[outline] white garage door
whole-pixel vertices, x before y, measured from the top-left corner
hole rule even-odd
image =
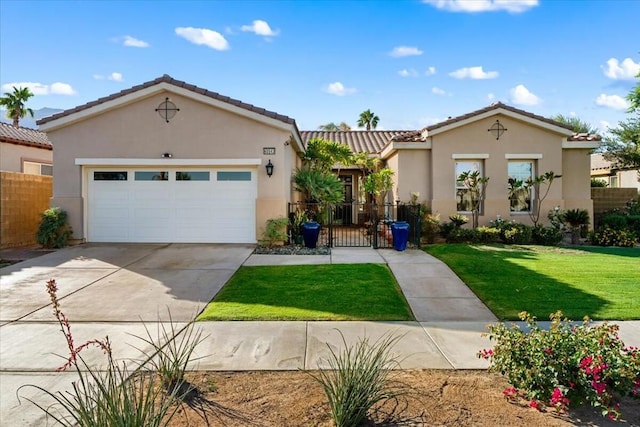
[[[170,242],[193,243],[255,243],[255,201],[257,194],[255,170],[247,169],[185,169],[164,167],[156,169],[102,168],[88,170],[88,242]]]

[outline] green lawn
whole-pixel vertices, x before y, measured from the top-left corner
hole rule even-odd
[[[411,312],[392,273],[384,264],[362,264],[346,265],[334,264],[329,265],[274,266],[256,267],[241,267],[198,318],[198,320],[414,320]]]
[[[443,244],[429,246],[424,250],[445,262],[501,320],[518,319],[518,312],[527,311],[542,320],[548,320],[550,313],[560,310],[570,319],[581,320],[586,314],[593,319],[623,320],[640,319],[640,248],[614,248],[594,247],[566,248],[533,246]]]

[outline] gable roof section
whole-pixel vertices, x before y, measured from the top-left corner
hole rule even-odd
[[[411,132],[404,130],[392,130],[388,131],[384,130],[367,130],[363,131],[302,131],[301,133],[305,146],[311,139],[320,138],[348,145],[352,152],[357,153],[365,152],[370,153],[379,153],[388,142],[393,139]]]
[[[300,135],[295,120],[287,116],[255,106],[185,82],[173,78],[166,74],[155,79],[96,100],[55,114],[38,120],[37,124],[45,130],[52,130],[104,111],[116,108],[121,105],[129,103],[137,99],[149,96],[165,90],[203,101],[215,106],[277,127],[291,130],[298,145],[302,149]]]
[[[463,115],[451,118],[442,122],[431,125],[422,130],[427,131],[429,136],[446,131],[450,130],[457,127],[498,114],[502,114],[515,119],[524,121],[537,126],[566,135],[568,137],[574,134],[571,126],[566,124],[507,105],[500,102],[497,102],[486,107]]]
[[[0,123],[0,141],[20,145],[29,146],[51,150],[53,149],[52,145],[45,132],[23,127],[16,128],[12,124]]]

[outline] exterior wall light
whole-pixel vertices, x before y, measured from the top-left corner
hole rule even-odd
[[[266,173],[270,179],[273,174],[274,166],[271,161],[270,158],[268,162],[265,166],[266,170]]]
[[[164,153],[162,153],[161,157],[164,158],[172,158],[172,153],[166,152]]]

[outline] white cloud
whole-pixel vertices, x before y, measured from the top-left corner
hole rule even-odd
[[[134,37],[127,35],[126,35],[122,37],[124,47],[125,46],[132,47],[145,48],[150,46],[150,44],[142,40],[134,38]]]
[[[419,56],[424,52],[416,47],[402,46],[398,46],[393,48],[389,55],[393,57]]]
[[[414,69],[403,69],[399,71],[398,70],[398,75],[400,75],[402,77],[416,77],[418,76],[418,72]]]
[[[50,85],[34,82],[18,82],[14,83],[9,83],[2,85],[2,91],[9,92],[13,91],[13,87],[22,88],[28,88],[35,95],[76,95],[77,93],[72,87],[72,86],[66,83],[56,82]]]
[[[326,92],[337,96],[343,96],[355,93],[357,89],[345,87],[341,82],[334,82],[327,85],[325,89]]]
[[[449,76],[459,79],[464,79],[468,78],[473,79],[490,79],[497,78],[500,74],[496,71],[489,71],[485,72],[482,66],[476,66],[474,67],[467,67],[461,68],[453,72],[449,73]]]
[[[474,13],[500,11],[506,11],[510,13],[521,13],[539,5],[539,0],[423,0],[424,3],[429,4],[439,9],[454,12]]]
[[[106,76],[98,74],[94,74],[93,77],[96,80],[105,80],[105,79],[114,81],[118,82],[122,82],[123,81],[123,77],[122,73],[114,72]]]
[[[428,76],[436,74],[436,67],[432,66],[430,66],[424,74]]]
[[[599,123],[599,130],[601,130],[603,132],[607,132],[611,127],[611,123],[605,120],[601,120]]]
[[[488,93],[487,95],[487,99],[490,103],[491,102],[495,99],[495,95],[492,93]]]
[[[534,94],[527,89],[524,85],[520,84],[510,90],[511,100],[514,104],[519,105],[527,105],[531,106],[540,104],[540,99]]]
[[[625,58],[621,63],[615,58],[611,58],[607,61],[607,65],[602,67],[604,73],[608,78],[616,80],[633,80],[640,72],[640,63],[636,63],[630,58]]]
[[[440,88],[434,86],[431,90],[432,93],[437,95],[444,96],[450,96],[451,94]]]
[[[252,32],[258,35],[267,37],[276,36],[279,32],[279,30],[273,31],[267,22],[262,20],[254,20],[251,25],[242,25],[241,30],[245,32]]]
[[[226,39],[219,33],[209,29],[189,27],[176,27],[175,32],[178,36],[182,37],[188,41],[197,45],[204,45],[216,50],[223,51],[229,49],[229,45]]]
[[[627,101],[622,97],[618,95],[612,95],[600,94],[595,101],[596,105],[614,109],[619,110],[627,109],[628,105]]]

